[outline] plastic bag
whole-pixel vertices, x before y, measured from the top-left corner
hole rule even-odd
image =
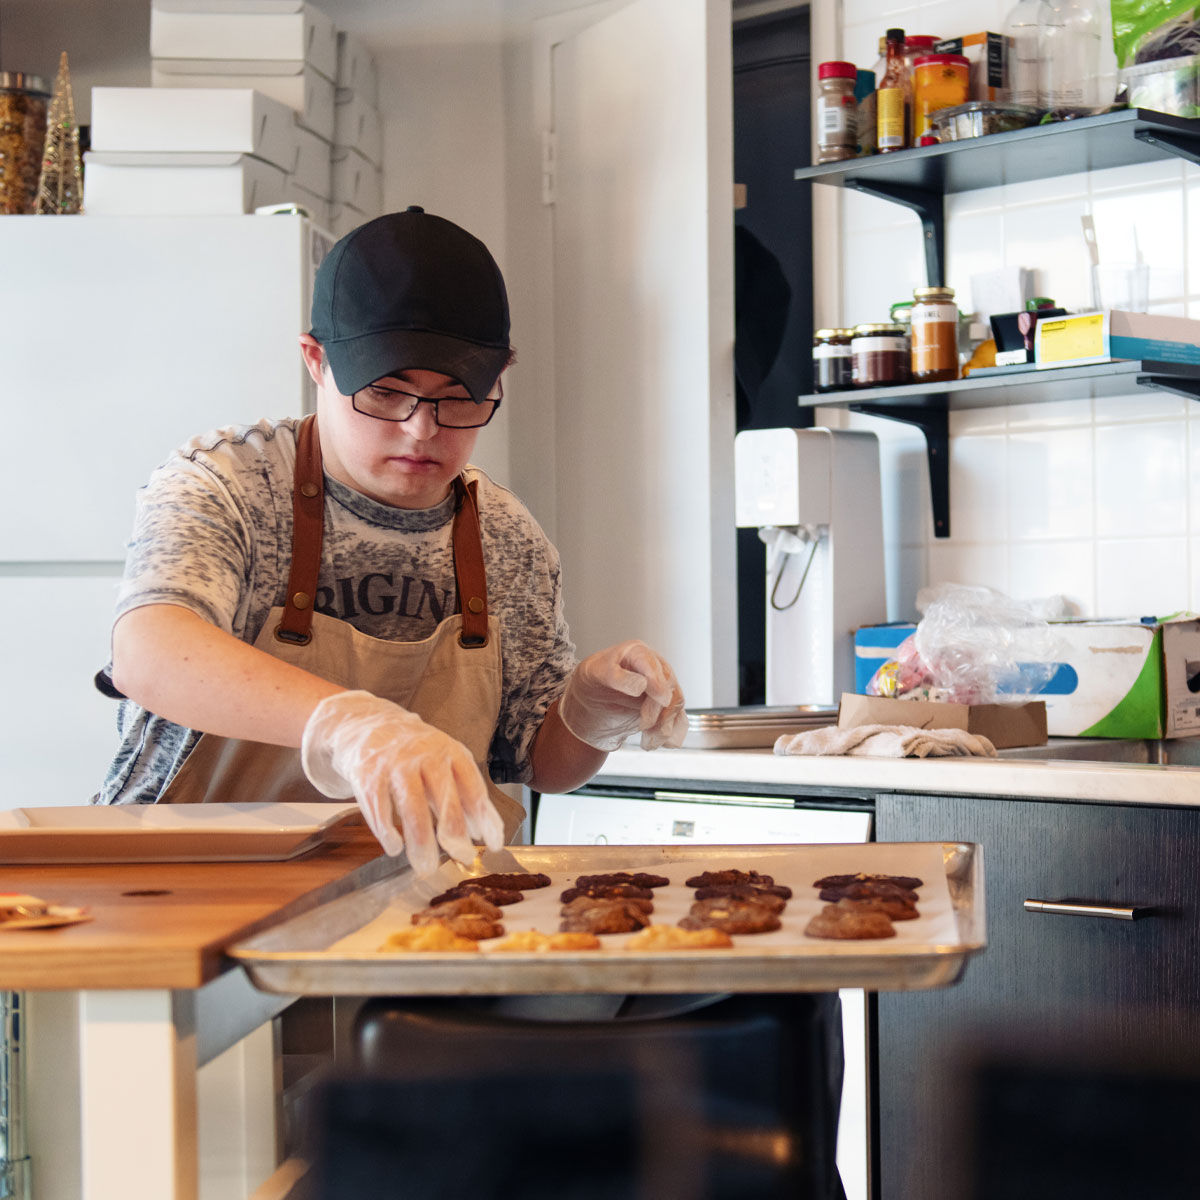
[[[1111,0],[1111,7],[1114,47],[1120,67],[1200,53],[1200,14],[1194,0]]]
[[[1057,667],[1059,637],[1047,618],[1065,615],[1065,604],[1060,597],[1023,603],[987,587],[945,584],[920,591],[916,606],[924,613],[913,636],[914,648],[928,674],[930,686],[946,693],[941,698],[961,704],[1020,703],[1046,686]]]

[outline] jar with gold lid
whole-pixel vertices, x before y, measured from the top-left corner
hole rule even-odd
[[[813,379],[815,392],[827,392],[849,388],[852,384],[851,353],[852,330],[839,328],[816,329],[813,336]]]
[[[892,323],[876,323],[855,325],[851,343],[852,385],[857,388],[887,386],[908,383],[910,374],[910,356],[904,325]]]
[[[946,287],[925,287],[915,289],[911,320],[911,368],[913,381],[927,383],[959,379],[958,336],[959,317],[954,289]]]
[[[21,72],[0,71],[0,215],[29,214],[35,210],[46,131],[49,90],[43,78]]]

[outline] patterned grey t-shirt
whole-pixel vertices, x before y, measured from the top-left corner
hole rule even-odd
[[[254,643],[272,607],[284,604],[292,544],[292,499],[297,419],[218,429],[191,440],[157,469],[138,496],[135,523],[114,616],[148,603],[180,605],[246,642]],[[522,502],[475,467],[466,468],[467,479],[476,479],[490,610],[501,625],[502,693],[499,722],[489,750],[489,771],[495,782],[527,782],[531,775],[529,747],[549,705],[559,695],[576,659],[562,611],[559,556]],[[326,476],[325,532],[315,609],[378,639],[409,642],[426,638],[457,605],[452,549],[453,495],[432,510],[406,510],[380,504]],[[201,735],[159,717],[127,699],[118,706],[120,744],[96,803],[155,803]]]

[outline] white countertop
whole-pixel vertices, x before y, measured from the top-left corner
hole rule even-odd
[[[950,793],[1117,803],[1140,803],[1177,806],[1200,806],[1200,768],[1146,764],[967,758],[898,759],[858,756],[824,757],[777,756],[769,749],[725,750],[659,750],[648,754],[635,746],[613,752],[592,783],[618,779],[635,779],[668,786],[703,782],[879,792]]]

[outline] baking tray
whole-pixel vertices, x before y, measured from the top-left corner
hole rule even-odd
[[[814,728],[836,725],[838,709],[805,705],[801,706],[756,706],[687,710],[688,730],[683,743],[684,749],[715,749],[760,748],[773,746],[778,737]]]
[[[433,895],[469,874],[448,860],[431,879],[419,880],[401,859],[390,874],[365,888],[337,897],[229,947],[228,951],[261,990],[292,995],[446,995],[823,991],[846,987],[885,992],[945,987],[959,979],[971,957],[986,945],[982,850],[975,844],[922,842],[749,846],[512,846],[502,862],[484,862],[476,872],[522,869],[551,875],[552,887],[528,891],[524,902],[503,908],[506,931],[557,929],[560,892],[582,873],[639,869],[667,875],[671,886],[655,889],[655,923],[674,924],[694,899],[684,879],[702,870],[735,867],[763,871],[794,888],[778,932],[735,937],[733,949],[698,951],[631,951],[624,948],[630,934],[604,935],[601,951],[532,953],[493,952],[485,941],[478,952],[426,953],[379,950],[389,932],[409,925],[409,916]],[[897,937],[870,941],[823,941],[803,936],[803,927],[822,906],[812,882],[823,875],[859,871],[918,875],[926,881],[919,894],[920,919],[896,923]]]

